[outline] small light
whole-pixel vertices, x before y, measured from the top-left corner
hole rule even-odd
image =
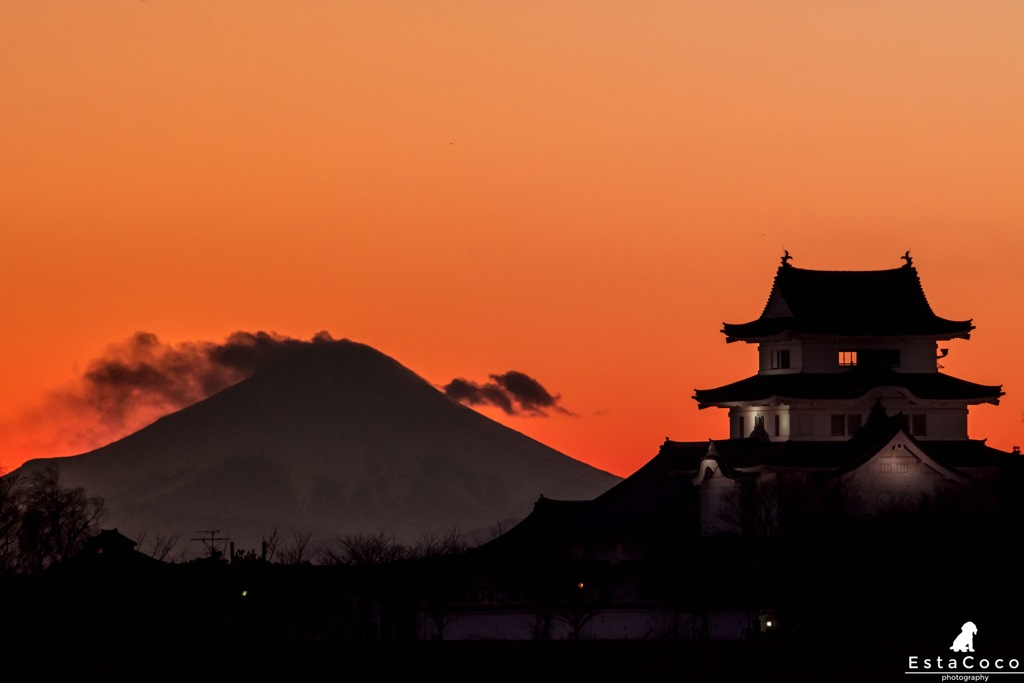
[[[248,593],[247,590],[243,590],[242,593],[242,597],[246,597]]]
[[[582,589],[584,588],[584,584],[583,582],[579,582],[577,585],[577,588]]]

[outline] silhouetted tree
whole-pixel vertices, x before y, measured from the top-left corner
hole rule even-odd
[[[147,543],[148,535],[148,531],[144,530],[140,532],[135,540],[139,551],[147,554],[157,560],[163,562],[172,562],[176,560],[169,558],[177,543],[180,537],[176,534],[165,535],[157,534],[151,543]],[[184,551],[179,551],[178,561],[183,561]]]
[[[150,555],[155,559],[166,562],[171,561],[170,556],[178,542],[179,538],[178,534],[171,534],[169,535],[156,535],[150,549]]]
[[[19,556],[18,540],[21,517],[16,494],[17,475],[8,475],[0,479],[0,574],[11,572],[17,567],[17,560]]]
[[[447,533],[440,536],[424,533],[410,551],[410,556],[420,558],[459,554],[469,549],[469,544],[462,537],[456,527]]]
[[[20,519],[18,531],[18,569],[27,573],[35,573],[75,555],[96,532],[98,524],[104,513],[103,498],[87,496],[83,488],[66,488],[61,485],[59,473],[50,467],[19,481],[15,495]]]
[[[569,627],[569,638],[573,640],[580,640],[584,628],[600,610],[596,591],[586,581],[580,580],[563,589],[560,602],[556,616]]]
[[[311,545],[312,533],[295,531],[290,541],[282,546],[276,551],[278,560],[281,564],[292,565],[298,565],[311,561],[316,553]],[[274,544],[276,548],[280,544]]]
[[[504,520],[499,519],[488,531],[489,536],[488,540],[493,540],[505,534],[510,529],[516,525],[514,521]]]
[[[321,554],[322,563],[330,565],[369,566],[385,565],[408,557],[409,553],[408,549],[391,536],[382,532],[377,534],[349,534],[337,537],[333,545],[323,550]]]

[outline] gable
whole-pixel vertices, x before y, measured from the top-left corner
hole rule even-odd
[[[916,502],[936,495],[951,484],[966,484],[969,480],[967,476],[943,466],[927,455],[909,436],[900,431],[871,456],[841,475],[842,484],[855,494],[865,513]]]
[[[910,474],[911,464],[922,473],[927,471],[943,479],[963,484],[969,481],[966,476],[940,464],[924,452],[918,444],[904,431],[900,430],[871,456],[845,474],[860,472],[862,476],[870,476],[874,474]],[[907,465],[907,468],[897,466]]]
[[[762,314],[762,318],[774,318],[793,317],[793,312],[783,296],[778,287],[774,287],[768,301]]]

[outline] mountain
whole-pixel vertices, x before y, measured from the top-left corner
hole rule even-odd
[[[573,459],[453,401],[397,361],[365,345],[343,340],[293,349],[243,381],[102,448],[76,456],[28,461],[18,470],[23,476],[46,467],[58,468],[64,485],[79,486],[105,499],[109,515],[104,524],[128,534],[198,536],[198,531],[218,529],[242,548],[257,548],[261,538],[276,529],[286,540],[294,532],[308,532],[321,541],[345,533],[388,533],[409,542],[425,534],[442,534],[456,528],[465,534],[526,516],[539,496],[568,499],[592,499],[618,482],[619,478]]]

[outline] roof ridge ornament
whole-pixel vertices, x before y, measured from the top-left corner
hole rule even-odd
[[[784,254],[781,258],[781,263],[782,267],[790,267],[789,262],[792,258],[788,250],[784,249]]]
[[[905,253],[901,258],[901,259],[906,261],[905,267],[912,267],[912,258],[910,255],[910,250],[908,249]]]

